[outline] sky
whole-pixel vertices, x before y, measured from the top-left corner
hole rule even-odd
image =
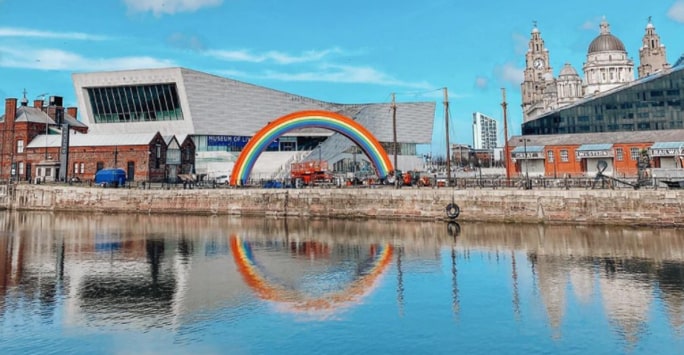
[[[71,77],[73,73],[180,66],[320,100],[339,103],[389,103],[394,93],[397,102],[433,101],[436,105],[432,152],[441,151],[446,139],[444,132],[444,87],[449,99],[449,142],[472,145],[472,114],[477,111],[498,119],[502,127],[502,87],[507,92],[509,136],[519,134],[522,118],[520,90],[528,41],[535,20],[550,53],[551,64],[556,76],[566,61],[580,73],[590,41],[599,34],[599,23],[604,16],[610,24],[612,33],[623,41],[630,56],[638,67],[638,52],[649,16],[667,49],[668,60],[672,65],[684,51],[684,42],[677,39],[684,29],[684,0],[586,0],[562,1],[364,0],[327,1],[313,0],[82,0],[58,1],[26,0],[0,0],[0,98],[22,98],[24,90],[29,101],[53,95],[64,96],[65,106],[77,106]]]

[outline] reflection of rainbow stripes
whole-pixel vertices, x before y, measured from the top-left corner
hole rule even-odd
[[[230,243],[232,254],[237,266],[238,270],[247,284],[261,299],[274,302],[285,303],[293,310],[297,312],[324,311],[332,310],[350,304],[357,303],[374,289],[376,282],[384,272],[391,261],[393,250],[392,246],[388,244],[377,248],[373,254],[373,264],[371,268],[342,290],[317,298],[312,298],[299,292],[269,283],[260,273],[257,267],[249,244],[235,235],[230,237]]]
[[[377,139],[362,125],[350,118],[333,112],[325,111],[302,111],[289,114],[270,122],[251,138],[234,164],[230,182],[234,186],[240,184],[244,185],[258,157],[275,139],[292,130],[312,127],[326,129],[340,133],[356,143],[371,161],[379,178],[385,178],[392,169],[392,165],[386,152]]]

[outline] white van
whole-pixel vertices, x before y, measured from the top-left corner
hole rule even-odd
[[[214,180],[216,184],[227,184],[229,183],[229,179],[228,175],[218,175],[220,176],[216,176]]]

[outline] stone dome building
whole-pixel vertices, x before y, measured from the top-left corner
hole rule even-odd
[[[585,94],[590,95],[612,89],[628,82],[634,81],[634,64],[632,60],[628,58],[623,42],[618,38],[610,33],[609,25],[604,17],[600,25],[600,33],[589,45],[587,56],[587,61],[583,64],[584,78]]]
[[[523,117],[523,122],[527,122],[547,112],[562,108],[583,98],[605,92],[634,81],[635,77],[634,61],[629,57],[624,43],[617,37],[611,33],[609,24],[604,17],[599,26],[601,31],[590,43],[587,50],[586,62],[582,66],[583,78],[570,63],[566,63],[560,71],[558,77],[554,77],[550,59],[550,53],[535,22],[525,56],[526,64],[523,81],[521,85]],[[639,52],[640,64],[638,71],[640,78],[661,70],[668,69],[665,46],[661,42],[649,17],[649,19]]]
[[[558,103],[559,106],[563,106],[571,103],[583,97],[583,83],[580,76],[570,63],[566,63],[563,68],[562,68],[557,81]]]

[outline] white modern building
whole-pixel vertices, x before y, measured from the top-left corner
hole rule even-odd
[[[126,134],[148,132],[159,132],[165,136],[189,135],[193,140],[197,150],[196,172],[217,176],[232,172],[232,165],[249,139],[269,122],[290,113],[305,110],[325,110],[339,113],[356,120],[369,130],[383,145],[388,154],[394,155],[394,142],[391,103],[359,104],[340,104],[321,101],[189,69],[176,67],[172,68],[148,69],[73,74],[72,78],[81,115],[81,121],[89,127],[89,134]],[[367,161],[366,157],[356,152],[354,143],[339,133],[317,128],[304,128],[288,132],[271,145],[260,157],[251,173],[267,178],[288,168],[291,162],[305,160],[315,149],[315,159],[327,160],[330,166],[347,166],[354,159],[355,164]],[[413,102],[396,104],[397,169],[410,170],[422,166],[422,159],[416,155],[417,145],[431,143],[436,102]]]
[[[473,115],[473,149],[493,149],[499,146],[498,125],[496,119],[479,112],[475,112]]]

